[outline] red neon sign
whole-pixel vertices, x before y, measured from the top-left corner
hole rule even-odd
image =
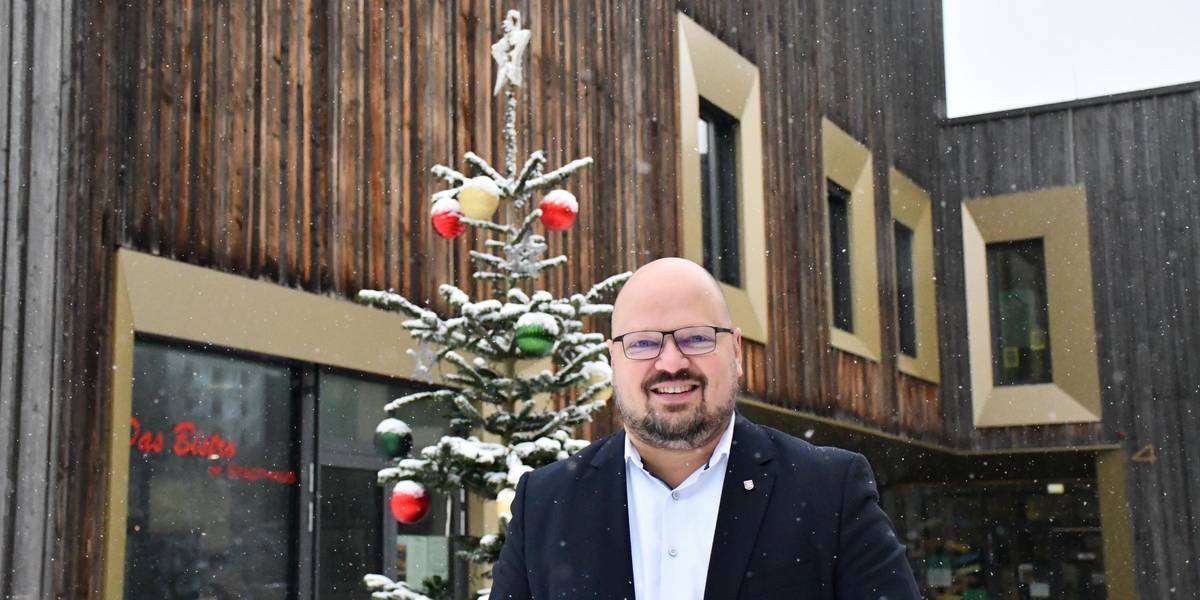
[[[235,443],[222,437],[217,433],[207,434],[200,433],[195,423],[190,421],[177,423],[171,430],[173,438],[171,453],[177,457],[191,457],[212,460],[230,461],[237,455],[237,447]],[[210,464],[206,472],[212,477],[220,477],[223,473],[228,480],[257,481],[261,480],[286,485],[298,484],[298,474],[294,471],[279,471],[256,467],[242,466],[228,461],[225,465]],[[157,455],[164,454],[164,434],[143,429],[139,419],[131,416],[130,424],[131,428],[130,447],[145,455]]]

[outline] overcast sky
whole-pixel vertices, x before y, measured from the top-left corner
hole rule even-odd
[[[1200,80],[1200,0],[943,0],[948,117],[956,117],[1113,94]]]

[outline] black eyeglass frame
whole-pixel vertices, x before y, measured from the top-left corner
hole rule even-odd
[[[711,327],[714,331],[714,337],[721,333],[734,333],[735,329],[708,325],[691,325],[667,331],[661,330],[641,330],[629,332],[612,338],[612,342],[620,344],[622,351],[628,360],[653,360],[660,356],[665,345],[665,340],[667,336],[671,337],[680,353],[686,356],[701,356],[709,354],[716,350],[716,345],[710,350],[703,352],[690,354],[683,351],[676,340],[674,334],[678,331],[685,329],[690,329],[700,327]],[[651,357],[637,358],[630,357],[623,341],[626,336],[643,333],[652,333],[650,332],[662,334],[658,353]]]

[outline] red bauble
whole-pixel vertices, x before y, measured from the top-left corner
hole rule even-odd
[[[556,189],[545,195],[538,206],[542,210],[541,221],[547,229],[553,231],[562,231],[571,227],[578,213],[578,202],[572,193],[563,189]]]
[[[433,226],[438,235],[446,239],[453,239],[461,235],[466,229],[466,225],[461,222],[462,214],[459,202],[451,198],[442,198],[434,203],[431,212],[431,218]]]
[[[389,502],[391,511],[396,520],[403,524],[413,524],[418,522],[428,514],[430,506],[430,499],[423,486],[416,482],[409,480],[405,480],[396,484]]]

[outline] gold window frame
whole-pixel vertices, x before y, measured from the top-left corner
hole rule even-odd
[[[901,223],[913,231],[913,285],[917,354],[915,358],[897,351],[897,362],[900,372],[934,383],[940,383],[940,373],[935,270],[931,199],[927,191],[922,188],[894,167],[889,169],[890,208],[893,220]]]
[[[736,325],[741,328],[745,337],[761,343],[768,342],[768,313],[766,235],[763,189],[762,124],[759,71],[756,66],[682,13],[678,13],[678,64],[681,215],[682,256],[703,265],[704,240],[703,236],[700,168],[696,122],[699,117],[699,100],[701,96],[738,120],[738,174],[739,234],[742,288],[720,283]]]
[[[1082,187],[1062,187],[966,200],[962,209],[963,250],[974,423],[977,428],[1072,423],[1092,423],[1101,421],[1101,404],[1096,353],[1095,322],[1086,194]],[[1041,238],[1044,245],[1052,372],[1052,383],[1008,386],[994,386],[986,243]]]
[[[830,344],[836,348],[875,361],[879,361],[881,346],[875,199],[874,194],[873,159],[869,149],[826,118],[822,118],[822,137],[823,177],[821,183],[825,241],[825,288]],[[831,180],[850,191],[849,214],[850,223],[851,275],[853,313],[855,332],[846,331],[834,326],[831,260],[832,255],[828,211],[825,206],[828,196],[826,180]]]

